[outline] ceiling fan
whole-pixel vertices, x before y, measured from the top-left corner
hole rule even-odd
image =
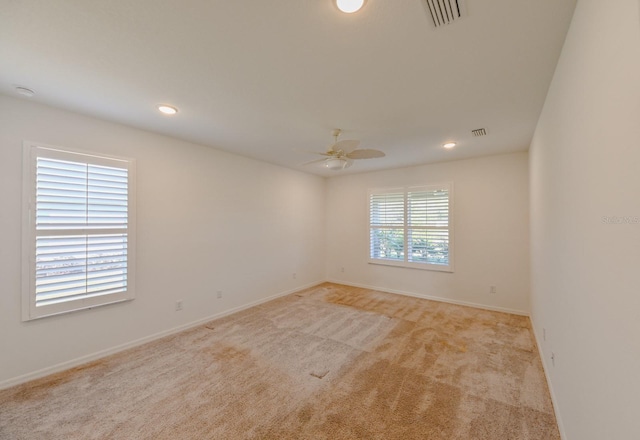
[[[345,140],[337,141],[341,133],[341,129],[334,129],[332,133],[334,139],[334,143],[328,147],[326,152],[311,152],[325,157],[300,164],[303,165],[324,162],[323,166],[334,171],[346,169],[352,165],[354,160],[361,159],[380,158],[385,156],[384,152],[373,149],[359,149],[357,148],[360,143],[358,140]]]

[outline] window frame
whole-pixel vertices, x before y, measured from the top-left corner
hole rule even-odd
[[[454,190],[452,181],[443,183],[437,184],[403,186],[369,189],[367,198],[368,232],[367,240],[368,248],[367,260],[369,264],[386,266],[390,266],[424,270],[446,272],[454,273]],[[404,198],[403,206],[404,214],[402,226],[389,226],[388,228],[397,229],[401,229],[403,233],[404,249],[404,261],[379,258],[372,258],[372,230],[379,228],[387,228],[386,226],[376,226],[372,225],[371,199],[373,195],[392,194],[402,193]],[[441,190],[444,189],[448,190],[448,222],[447,227],[435,227],[410,225],[407,214],[408,209],[407,205],[408,193],[413,192]],[[410,229],[441,230],[445,229],[448,230],[448,238],[449,248],[447,265],[427,262],[415,262],[409,261],[409,257],[407,252],[408,246],[408,232]]]
[[[109,155],[82,150],[58,147],[34,142],[24,141],[23,145],[22,232],[22,320],[27,321],[133,300],[135,296],[136,213],[136,161],[132,158]],[[36,306],[36,240],[38,236],[36,221],[37,162],[38,157],[63,160],[90,165],[127,168],[127,225],[124,230],[127,236],[126,267],[126,289],[119,292],[96,295],[50,304]],[[86,236],[105,234],[108,228],[87,228],[79,227],[70,231],[69,235]],[[77,233],[82,229],[86,229],[86,234]],[[63,235],[58,232],[52,235]]]

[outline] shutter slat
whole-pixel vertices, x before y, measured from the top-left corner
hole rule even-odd
[[[370,198],[370,225],[382,226],[404,225],[404,193],[384,193],[382,194],[372,194]]]
[[[81,293],[86,292],[86,279],[82,283],[75,283],[71,281],[67,283],[52,284],[51,286],[41,286],[36,288],[36,298],[39,299],[57,298],[62,297],[68,295],[76,295]]]
[[[410,262],[424,262],[434,264],[449,265],[449,230],[415,230],[413,229],[408,232],[409,237],[408,241],[409,247],[408,257]]]
[[[100,296],[122,292],[126,290],[126,285],[124,288],[121,286],[117,286],[113,288],[108,288],[101,290],[97,292],[91,292],[87,293],[85,292],[77,294],[69,294],[65,296],[51,297],[47,299],[39,299],[37,302],[37,306],[43,306],[68,302]]]
[[[370,250],[370,256],[374,259],[382,259],[396,261],[404,261],[404,230],[401,228],[372,228],[370,232],[370,241],[371,245]]]
[[[408,193],[408,214],[409,218],[408,225],[413,226],[448,226],[448,220],[449,207],[448,196],[448,191],[442,190],[436,191],[413,191]]]

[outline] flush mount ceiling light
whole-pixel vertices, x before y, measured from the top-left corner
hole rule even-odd
[[[177,108],[171,106],[165,105],[159,105],[158,108],[158,110],[164,114],[169,115],[174,115],[178,112]]]
[[[364,4],[365,0],[336,0],[336,4],[339,9],[343,12],[348,13],[352,13],[356,12],[361,9]]]
[[[456,143],[454,142],[450,142],[443,144],[443,146],[446,149],[451,149],[455,147],[456,145]]]

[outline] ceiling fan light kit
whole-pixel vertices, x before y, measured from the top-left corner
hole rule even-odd
[[[365,0],[335,0],[337,6],[339,10],[345,13],[352,13],[356,12],[361,9],[365,2]]]
[[[344,158],[330,158],[325,161],[325,167],[330,170],[335,171],[342,170],[347,168],[351,166],[351,162]]]

